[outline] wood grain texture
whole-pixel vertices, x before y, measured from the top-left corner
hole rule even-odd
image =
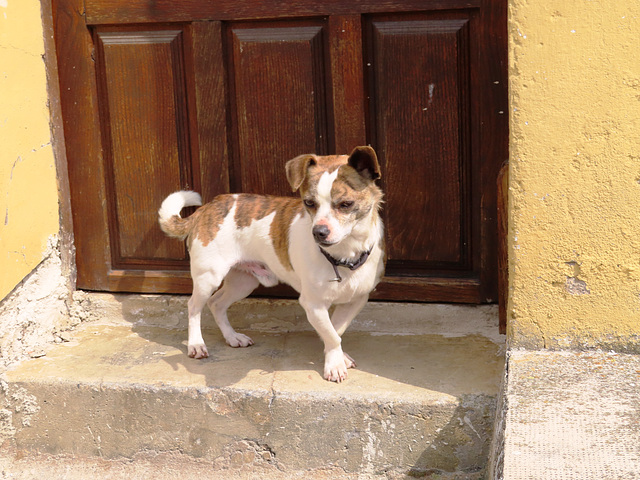
[[[479,293],[480,289],[479,279],[473,279],[442,277],[435,276],[419,278],[387,276],[376,288],[369,298],[377,300],[387,300],[391,298],[395,301],[410,301],[452,303],[482,303]]]
[[[53,0],[52,5],[60,87],[60,103],[62,111],[70,188],[76,254],[77,288],[106,289],[108,271],[111,259],[107,213],[102,206],[106,196],[105,189],[100,126],[98,114],[98,106],[93,39],[84,22],[82,0]]]
[[[169,239],[159,230],[155,216],[148,214],[156,210],[166,195],[180,186],[189,187],[191,175],[189,164],[190,158],[183,63],[183,34],[181,30],[161,30],[107,31],[100,29],[97,33],[101,87],[103,136],[107,170],[107,184],[110,189],[112,243],[115,265],[157,259],[184,259],[186,254],[184,245]]]
[[[495,182],[502,164],[509,158],[508,145],[509,118],[507,58],[505,51],[507,40],[507,6],[505,2],[492,0],[484,0],[479,10],[478,35],[479,41],[476,50],[471,58],[473,70],[477,73],[472,77],[471,90],[479,93],[473,96],[475,114],[471,120],[477,127],[477,133],[472,140],[472,149],[479,153],[480,174],[473,180],[476,198],[481,207],[480,225],[478,230],[480,235],[479,243],[484,246],[479,260],[480,264],[481,295],[484,302],[496,302],[498,293],[497,240],[497,198]]]
[[[371,71],[374,142],[383,161],[386,197],[387,254],[391,265],[395,262],[412,262],[416,267],[469,269],[469,258],[472,245],[467,226],[472,207],[469,203],[468,185],[464,181],[472,166],[469,153],[468,54],[468,18],[443,18],[436,19],[406,19],[373,21],[369,26],[371,43],[368,61]]]
[[[324,66],[324,26],[303,23],[290,25],[238,25],[230,29],[230,42],[232,46],[234,87],[232,94],[232,101],[235,108],[235,128],[236,150],[234,170],[236,177],[236,190],[248,193],[263,193],[279,195],[291,195],[291,189],[283,173],[286,161],[302,153],[328,154],[327,111]]]
[[[338,15],[359,15],[371,13],[407,12],[478,8],[483,0],[406,0],[402,1],[384,0],[354,0],[347,2],[340,0],[326,0],[321,2],[308,0],[300,0],[281,2],[219,0],[213,1],[189,0],[106,0],[85,0],[86,8],[86,16],[88,24],[106,24],[160,22],[187,22],[212,19],[225,21],[304,17]]]
[[[329,106],[332,112],[331,118],[332,144],[331,151],[338,153],[349,153],[357,146],[367,144],[365,116],[365,104],[362,48],[362,24],[360,15],[349,15],[347,16],[330,16],[328,22],[329,49],[330,59],[330,76],[329,87],[331,91],[332,101]]]
[[[200,187],[195,189],[200,192],[204,201],[208,201],[219,195],[230,191],[229,151],[228,144],[229,135],[227,102],[228,98],[228,90],[226,69],[224,58],[222,22],[193,22],[192,27],[192,44],[193,60],[191,64],[194,87],[194,96],[197,123],[191,127],[197,136],[197,158],[200,175]],[[198,177],[194,175],[194,180]]]

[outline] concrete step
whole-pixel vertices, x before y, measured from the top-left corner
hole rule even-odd
[[[573,352],[559,351],[512,351],[509,355],[508,375],[499,417],[492,471],[489,477],[493,480],[522,480],[555,479],[571,480],[640,479],[640,396],[637,389],[640,384],[640,356],[636,355],[598,351]]]
[[[66,479],[80,465],[120,465],[157,466],[156,478],[168,478],[171,465],[183,465],[179,470],[205,465],[210,478],[244,478],[259,471],[262,478],[352,478],[421,476],[480,479],[486,466],[504,360],[504,337],[498,336],[496,307],[440,306],[370,303],[343,337],[343,347],[359,364],[341,385],[322,380],[322,343],[310,329],[297,302],[277,300],[248,300],[231,308],[230,321],[256,342],[250,349],[228,348],[217,329],[204,331],[211,357],[201,361],[186,357],[186,297],[88,294],[80,298],[81,314],[90,319],[41,356],[24,362],[5,373],[0,396],[0,431],[6,452],[4,471],[17,476],[16,469],[37,471],[40,465],[62,464]],[[206,317],[203,324],[213,326],[213,319]],[[74,467],[65,469],[65,457]]]

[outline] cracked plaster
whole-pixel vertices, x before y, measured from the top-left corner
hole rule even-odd
[[[638,162],[640,119],[640,65],[633,50],[640,40],[640,6],[632,2],[606,4],[573,0],[559,4],[548,1],[513,0],[510,4],[509,36],[511,117],[510,122],[510,277],[509,330],[511,346],[529,348],[588,348],[605,347],[623,351],[640,349],[640,197],[640,166]]]
[[[44,42],[40,6],[40,2],[18,2],[14,0],[6,0],[0,4],[0,128],[0,220],[0,300],[7,296],[46,256],[49,237],[58,234],[59,226],[57,179],[50,132],[46,74],[44,60]]]

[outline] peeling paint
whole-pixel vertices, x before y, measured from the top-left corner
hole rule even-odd
[[[586,282],[575,277],[566,277],[565,289],[569,294],[574,295],[587,295],[591,293],[587,286]]]
[[[69,310],[71,293],[68,283],[62,272],[62,265],[56,237],[51,237],[44,259],[0,304],[0,361],[0,369],[21,358],[37,356],[48,342],[56,341],[54,336],[80,322],[81,318]]]

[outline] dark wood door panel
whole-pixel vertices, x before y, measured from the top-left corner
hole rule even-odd
[[[506,111],[505,0],[407,0],[395,2],[313,2],[305,0],[286,5],[274,2],[247,3],[149,0],[53,0],[53,8],[78,262],[78,287],[99,290],[189,293],[191,286],[184,244],[165,237],[157,227],[156,212],[164,196],[179,188],[194,188],[208,201],[218,194],[239,191],[291,195],[284,173],[284,162],[300,153],[348,153],[354,146],[369,143],[376,149],[382,163],[388,261],[387,275],[373,295],[374,299],[463,302],[480,302],[495,299],[495,176],[506,153]]]
[[[228,89],[222,23],[215,21],[190,23],[192,55],[185,55],[186,70],[193,73],[187,75],[187,81],[191,80],[193,94],[187,99],[190,113],[189,118],[192,160],[192,164],[199,166],[200,178],[199,191],[204,199],[211,199],[216,195],[230,192],[230,176],[228,139],[230,134],[228,123]],[[198,176],[194,175],[194,180],[198,180]]]
[[[156,209],[167,193],[178,186],[193,186],[191,171],[187,111],[183,51],[183,30],[113,30],[97,29],[96,36],[101,120],[108,192],[113,265],[118,267],[152,264],[169,260],[186,260],[185,246],[177,242],[168,242],[162,232],[155,228],[156,219],[148,213]]]
[[[468,99],[469,85],[469,17],[460,15],[438,14],[421,18],[417,15],[399,17],[373,18],[367,25],[369,44],[367,55],[370,71],[371,105],[371,135],[383,163],[387,210],[394,213],[386,216],[388,273],[409,268],[414,272],[434,270],[471,270],[470,216],[478,213],[472,211],[469,177],[473,167],[470,156],[469,116],[471,112]]]
[[[228,28],[230,43],[230,75],[232,79],[231,100],[234,114],[236,191],[289,195],[292,191],[283,174],[285,161],[301,153],[316,152],[322,154],[328,153],[327,107],[325,67],[325,22],[307,22],[232,24]]]

